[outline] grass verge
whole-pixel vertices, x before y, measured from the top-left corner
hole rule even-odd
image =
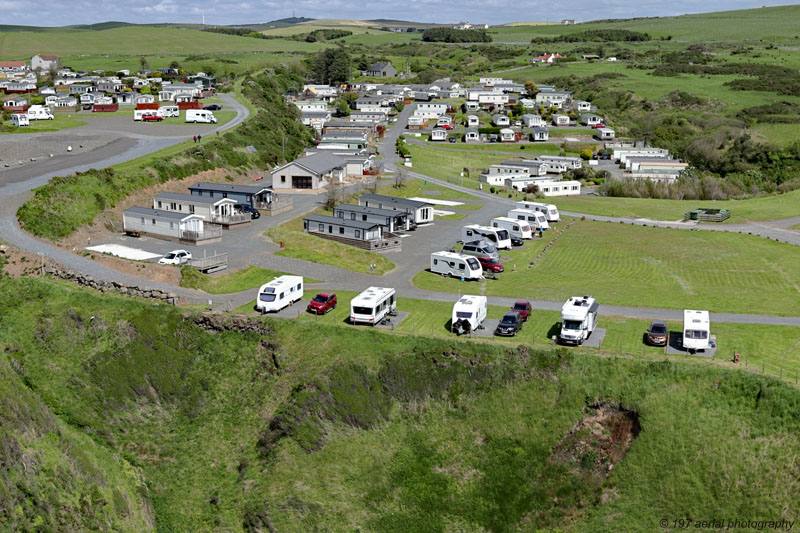
[[[276,277],[288,274],[287,273],[259,267],[252,265],[233,273],[216,276],[207,275],[190,266],[184,266],[181,270],[182,278],[179,286],[202,290],[211,294],[229,294],[256,288]],[[318,283],[318,279],[304,278],[304,283]]]

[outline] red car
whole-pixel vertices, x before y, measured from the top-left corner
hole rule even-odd
[[[485,256],[478,256],[477,258],[479,262],[484,270],[491,271],[495,273],[499,273],[504,271],[504,266],[495,259]]]
[[[143,114],[142,117],[142,121],[145,122],[149,122],[153,121],[158,122],[163,121],[163,117],[159,115],[155,114]]]
[[[310,301],[307,307],[307,311],[318,315],[327,313],[336,308],[337,302],[337,297],[335,293],[326,291],[318,294]]]
[[[530,316],[532,309],[530,303],[527,301],[517,301],[512,308],[512,311],[515,311],[519,313],[523,321],[527,321]]]
[[[590,127],[597,129],[600,128],[604,128],[607,126],[603,123],[599,123],[601,124],[595,124]]]
[[[450,125],[444,124],[446,125],[439,126],[442,128],[446,130],[450,130],[454,129],[454,127]]]

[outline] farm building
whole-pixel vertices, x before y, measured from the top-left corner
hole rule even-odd
[[[168,192],[162,192],[153,198],[153,208],[157,210],[200,215],[207,222],[228,226],[251,222],[251,217],[249,213],[238,213],[234,206],[238,204],[234,198],[218,198],[202,197],[198,195]]]
[[[314,235],[364,249],[375,251],[400,250],[402,246],[402,239],[390,233],[384,233],[382,225],[374,222],[356,220],[317,214],[311,214],[303,218],[303,228],[305,233]]]
[[[205,223],[201,215],[164,211],[141,207],[132,207],[123,211],[123,228],[126,233],[134,235],[148,235],[167,240],[198,245],[213,243],[221,240],[222,230],[221,226]]]

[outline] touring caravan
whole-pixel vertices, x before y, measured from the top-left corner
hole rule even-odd
[[[460,278],[467,280],[479,280],[483,278],[481,265],[475,257],[451,252],[443,251],[431,253],[431,272],[451,277]]]
[[[213,113],[213,112],[205,110],[196,110],[190,109],[186,111],[186,117],[185,122],[190,123],[217,123],[217,120]]]
[[[29,126],[30,124],[29,118],[27,114],[16,113],[11,115],[11,125],[18,127]]]
[[[694,310],[684,310],[683,343],[683,348],[690,352],[699,351],[703,351],[709,347],[710,335],[710,320],[708,311]]]
[[[29,120],[53,120],[54,116],[50,108],[40,105],[32,105],[26,112]]]
[[[157,114],[153,111],[155,110],[147,109],[138,109],[133,111],[133,120],[136,121],[142,121],[144,115]]]
[[[533,230],[537,230],[541,228],[543,230],[548,230],[550,226],[546,219],[545,215],[543,213],[527,209],[513,209],[508,211],[508,218],[527,222]]]
[[[490,241],[499,249],[511,249],[511,242],[508,230],[486,226],[472,225],[462,226],[462,240],[465,242],[472,241],[483,238]]]
[[[480,329],[487,316],[487,296],[464,295],[454,304],[451,321],[451,331],[459,335]]]
[[[284,275],[273,279],[259,288],[255,308],[262,313],[279,311],[303,298],[304,291],[303,286],[303,278],[299,276]]]
[[[396,294],[394,288],[370,287],[351,300],[350,323],[353,324],[363,323],[373,325],[380,323],[387,315],[393,314],[396,308]]]
[[[178,106],[163,106],[158,109],[157,114],[162,117],[165,118],[175,117],[179,117],[180,113]]]
[[[582,344],[591,334],[597,325],[598,319],[598,310],[599,306],[591,296],[585,296],[581,297],[570,297],[563,306],[561,315],[562,321],[559,337],[560,342],[578,345]]]
[[[522,239],[532,239],[533,235],[533,232],[530,225],[526,222],[507,217],[496,217],[491,220],[492,227],[504,229],[508,231],[510,235]]]
[[[552,204],[546,204],[542,203],[521,201],[522,202],[517,202],[517,206],[522,209],[527,209],[537,211],[543,213],[546,217],[548,222],[560,222],[560,216],[557,207]]]

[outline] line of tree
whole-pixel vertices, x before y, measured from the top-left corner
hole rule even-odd
[[[204,31],[222,34],[239,36],[263,39],[268,39],[269,37],[261,33],[246,28],[226,27],[208,27],[201,30]]]
[[[552,37],[537,37],[531,40],[532,43],[548,43],[563,42],[567,43],[576,42],[633,42],[650,41],[652,38],[650,34],[636,31],[615,29],[597,29],[568,34],[564,34]]]
[[[452,28],[440,27],[426,29],[423,33],[422,40],[428,42],[466,43],[473,42],[493,42],[491,37],[485,30],[459,30]]]
[[[293,39],[308,42],[319,42],[337,39],[353,35],[353,32],[348,30],[334,29],[318,29],[306,34],[300,34],[293,36]]]

